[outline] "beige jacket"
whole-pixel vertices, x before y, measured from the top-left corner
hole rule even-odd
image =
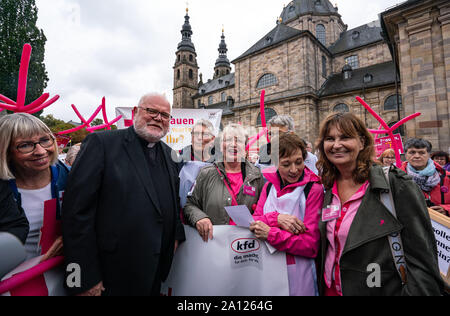
[[[220,162],[202,169],[197,178],[195,186],[191,194],[187,199],[187,203],[184,209],[184,214],[186,222],[190,225],[194,227],[197,222],[202,219],[207,218],[211,219],[213,225],[228,225],[231,220],[224,208],[232,205],[232,198],[227,188],[224,183],[224,178],[228,181],[225,170],[224,163]],[[246,160],[245,165],[245,174],[244,185],[241,189],[237,197],[236,196],[238,205],[246,205],[253,215],[254,210],[253,207],[257,204],[259,197],[264,185],[263,177],[259,169]],[[244,186],[250,186],[256,189],[254,196],[244,194]],[[215,167],[220,168],[221,176]]]

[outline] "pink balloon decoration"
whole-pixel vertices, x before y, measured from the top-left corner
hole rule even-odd
[[[266,134],[268,129],[266,128],[265,128],[256,136],[252,137],[249,141],[249,142],[246,147],[246,151],[249,151],[250,147],[255,143],[265,134]]]
[[[394,140],[394,136],[393,132],[397,129],[402,125],[411,120],[421,115],[421,113],[416,113],[405,118],[401,120],[393,126],[389,127],[387,123],[363,100],[359,97],[356,97],[357,101],[366,108],[368,112],[374,116],[381,125],[378,130],[368,130],[372,133],[377,135],[382,134],[388,134],[391,139]],[[394,141],[392,141],[393,145],[395,153],[396,159],[396,165],[399,169],[401,167],[402,163],[400,155],[400,148],[398,148],[398,144]],[[386,130],[381,130],[382,127]]]
[[[91,122],[93,121],[103,107],[99,106],[92,116],[86,121],[84,118],[79,112],[75,105],[72,104],[72,107],[75,112],[80,119],[83,124],[82,125],[75,128],[60,132],[56,133],[59,135],[64,135],[76,132],[83,129],[84,128],[90,127]]]
[[[254,137],[250,139],[248,144],[246,147],[246,151],[248,151],[250,147],[264,135],[266,135],[266,137],[269,144],[270,140],[267,133],[268,130],[267,125],[265,114],[265,90],[262,90],[260,98],[260,106],[261,120],[263,129],[259,134]]]
[[[23,48],[21,59],[19,74],[17,96],[17,101],[14,101],[0,94],[0,101],[5,102],[0,104],[0,111],[7,110],[12,111],[16,113],[26,113],[33,114],[40,111],[49,106],[55,102],[59,99],[58,95],[47,101],[50,95],[46,93],[28,105],[25,105],[26,94],[29,65],[31,56],[32,48],[30,44],[25,44]]]
[[[106,112],[106,100],[104,96],[102,99],[102,103],[96,110],[92,116],[87,120],[83,117],[75,106],[76,105],[72,105],[72,108],[83,124],[75,128],[57,133],[59,135],[63,135],[72,133],[80,130],[84,128],[91,133],[97,130],[107,128],[105,129],[111,130],[111,126],[118,122],[123,117],[121,115],[109,123]],[[104,119],[105,123],[99,126],[91,126],[92,122],[99,113],[102,110],[102,115]]]

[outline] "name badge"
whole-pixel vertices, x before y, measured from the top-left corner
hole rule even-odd
[[[244,194],[247,195],[254,197],[256,196],[256,188],[249,186],[244,186]]]
[[[322,210],[322,221],[325,222],[331,221],[336,219],[340,218],[341,214],[341,210],[340,206],[336,205],[332,205],[327,208]]]

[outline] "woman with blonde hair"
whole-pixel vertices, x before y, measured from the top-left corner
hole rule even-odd
[[[54,136],[48,127],[37,118],[29,114],[22,113],[3,116],[0,120],[0,168],[0,180],[8,183],[13,193],[15,201],[20,211],[25,213],[30,225],[30,229],[25,244],[28,259],[41,256],[41,261],[47,260],[62,253],[62,238],[58,238],[46,252],[42,253],[40,242],[41,229],[44,224],[44,214],[47,210],[48,205],[47,201],[56,200],[56,216],[60,217],[60,201],[65,187],[68,170],[64,165],[58,161],[58,152],[57,143]]]
[[[378,160],[382,166],[389,167],[396,163],[395,151],[392,149],[386,149],[378,159]]]
[[[319,280],[320,293],[327,296],[402,295],[440,295],[443,287],[438,266],[436,242],[424,198],[416,184],[400,170],[394,167],[385,169],[371,161],[374,154],[374,140],[362,121],[352,113],[336,113],[327,117],[322,124],[318,141],[320,156],[318,165],[326,191],[319,227],[321,234],[321,245],[318,258]]]
[[[203,168],[197,177],[195,185],[188,197],[184,210],[184,215],[187,223],[196,228],[202,238],[206,242],[213,237],[213,225],[225,225],[234,224],[228,215],[224,207],[242,205],[246,205],[252,213],[257,203],[264,184],[262,175],[258,168],[246,160],[246,147],[248,140],[248,135],[244,128],[238,124],[231,124],[226,126],[221,136],[220,143],[223,159],[217,158],[213,165]]]

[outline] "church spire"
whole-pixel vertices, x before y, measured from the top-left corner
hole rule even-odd
[[[228,49],[225,41],[224,28],[222,28],[222,33],[221,40],[218,51],[219,51],[219,57],[216,61],[214,71],[215,71],[214,78],[214,79],[225,75],[230,73],[231,69],[231,65],[229,59],[228,61],[227,55]]]
[[[186,8],[185,22],[182,27],[181,33],[182,35],[182,41],[178,44],[178,48],[176,54],[176,59],[174,67],[174,71],[173,108],[194,108],[194,105],[192,97],[198,92],[198,71],[199,69],[197,61],[197,56],[194,45],[191,39],[193,33],[190,23],[189,11]]]
[[[191,25],[190,24],[190,20],[189,11],[187,7],[186,9],[185,22],[182,28],[181,32],[182,36],[182,40],[178,45],[178,51],[186,51],[195,52],[195,47],[191,40],[192,34],[193,34]]]

